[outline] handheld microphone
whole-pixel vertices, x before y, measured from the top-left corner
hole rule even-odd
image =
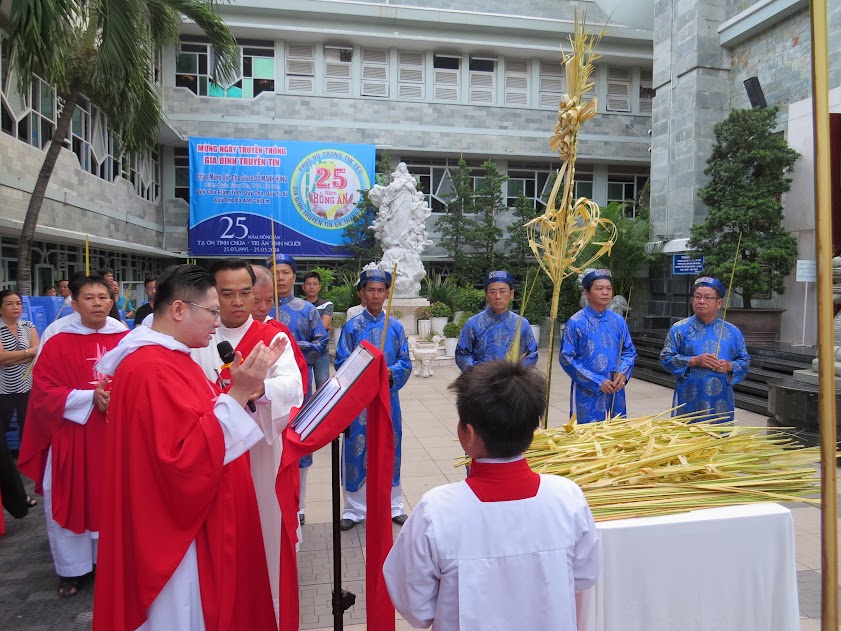
[[[224,364],[230,364],[235,361],[236,355],[234,349],[229,341],[223,341],[217,344],[217,350]],[[250,399],[247,403],[248,409],[252,412],[256,412],[256,404]]]

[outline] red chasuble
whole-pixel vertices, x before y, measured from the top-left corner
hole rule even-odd
[[[303,442],[290,425],[283,432],[284,447],[276,488],[282,514],[280,580],[280,631],[296,631],[300,628],[297,562],[295,549],[300,493],[298,460],[330,443],[367,407],[368,411],[367,423],[368,463],[366,491],[367,506],[366,535],[366,593],[367,627],[373,631],[395,631],[395,611],[388,594],[382,568],[393,542],[390,514],[390,499],[394,460],[394,432],[390,414],[390,398],[386,363],[382,352],[364,340],[361,344],[374,355],[374,360],[362,373],[358,379],[333,410]]]
[[[309,383],[309,370],[305,359],[301,350],[290,329],[284,324],[274,319],[270,319],[265,324],[271,327],[277,331],[283,332],[288,337],[294,353],[296,363],[301,373],[303,388],[303,393],[306,397]],[[242,341],[239,346],[242,346]]]
[[[94,333],[87,335],[65,332],[57,334],[45,344],[33,369],[33,383],[27,411],[27,421],[19,456],[18,469],[36,482],[36,492],[43,494],[43,482],[48,452],[52,446],[52,508],[54,520],[62,527],[79,534],[100,531],[106,433],[105,416],[95,405],[85,425],[64,419],[66,399],[72,390],[94,390],[105,377],[94,369],[95,363],[109,350],[115,347],[128,331],[109,334]]]
[[[105,502],[111,507],[104,519],[100,538],[93,625],[94,631],[133,631],[146,620],[146,612],[180,563],[192,541],[196,541],[202,607],[207,631],[250,631],[276,629],[276,625],[255,493],[247,460],[241,457],[223,466],[225,448],[222,428],[214,413],[214,402],[221,391],[206,379],[200,367],[185,353],[153,345],[139,348],[126,357],[116,370],[108,417],[109,425],[105,479]]]

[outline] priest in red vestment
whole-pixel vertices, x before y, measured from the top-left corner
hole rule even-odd
[[[43,494],[48,537],[57,574],[61,577],[57,595],[65,598],[74,596],[97,561],[98,541],[104,509],[102,502],[106,431],[105,413],[108,407],[110,384],[105,375],[97,371],[95,364],[106,352],[115,347],[127,332],[123,325],[108,318],[113,301],[109,284],[99,276],[76,277],[71,284],[72,303],[78,317],[42,345],[39,359],[33,369],[33,383],[27,413],[27,430],[24,434],[18,461],[19,470],[36,482],[36,492]]]
[[[258,504],[273,600],[275,611],[279,613],[280,539],[281,513],[275,488],[282,452],[281,433],[288,423],[291,409],[300,406],[303,400],[303,385],[301,373],[295,361],[294,349],[289,346],[290,338],[276,328],[252,318],[253,302],[254,268],[242,258],[226,258],[215,262],[210,268],[219,298],[221,326],[217,327],[209,346],[191,349],[191,356],[201,367],[206,377],[213,381],[219,380],[224,390],[230,378],[229,370],[224,367],[217,346],[225,340],[245,357],[260,341],[269,346],[275,339],[282,339],[287,348],[267,373],[260,395],[253,401],[255,410],[250,414],[262,431],[265,439],[260,441],[249,451],[250,467]]]
[[[266,375],[284,349],[283,343],[258,344],[243,362],[239,352],[231,368],[231,384],[226,394],[208,380],[190,355],[190,349],[208,345],[219,323],[220,304],[212,275],[198,266],[180,265],[169,268],[159,277],[153,326],[134,329],[120,346],[98,362],[99,371],[114,375],[109,421],[104,498],[110,508],[102,523],[102,543],[95,596],[93,627],[95,631],[248,631],[276,628],[256,498],[247,458],[240,457],[264,437],[262,431],[243,408],[262,389]]]

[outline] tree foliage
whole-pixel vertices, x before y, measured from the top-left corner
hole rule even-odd
[[[462,157],[458,162],[456,167],[451,170],[452,194],[447,200],[447,212],[437,217],[436,227],[439,234],[439,245],[445,249],[454,262],[454,275],[462,281],[475,282],[467,273],[469,255],[467,251],[470,241],[470,236],[475,226],[474,220],[470,216],[474,211],[474,195],[471,172],[466,162]]]
[[[161,113],[160,93],[152,81],[154,55],[161,48],[178,40],[178,26],[186,16],[209,38],[214,50],[214,77],[224,84],[238,73],[239,50],[236,41],[223,20],[214,13],[212,0],[12,0],[10,14],[10,38],[13,46],[12,63],[17,70],[21,94],[28,94],[33,72],[55,87],[63,105],[27,208],[19,244],[17,289],[24,294],[31,294],[31,251],[35,230],[47,187],[78,102],[84,93],[107,115],[110,128],[118,134],[124,151],[131,153],[145,150],[157,143]]]
[[[640,214],[635,218],[626,216],[623,203],[612,202],[601,210],[602,217],[612,220],[617,230],[617,238],[609,256],[602,261],[612,274],[614,294],[629,298],[632,285],[638,273],[647,266],[658,262],[661,258],[661,246],[657,247],[650,246],[650,221]]]
[[[503,235],[503,231],[496,223],[497,216],[507,208],[502,187],[509,177],[500,172],[495,162],[488,160],[481,164],[484,172],[479,185],[475,191],[474,204],[477,217],[469,234],[468,242],[476,252],[471,258],[471,266],[474,270],[478,270],[480,276],[499,267],[503,257],[497,255],[497,246]]]
[[[525,278],[527,268],[537,265],[528,241],[528,234],[524,225],[541,214],[541,210],[535,209],[533,200],[527,197],[521,191],[512,209],[513,221],[506,230],[507,237],[505,250],[507,254],[507,269],[518,279]]]
[[[789,147],[782,135],[774,132],[778,108],[732,110],[728,118],[714,126],[716,141],[704,173],[711,177],[709,184],[699,190],[699,199],[710,208],[706,220],[691,229],[690,246],[695,257],[705,257],[704,268],[706,273],[727,283],[733,273],[733,292],[742,296],[745,308],[750,308],[753,295],[766,292],[769,285],[774,293],[784,293],[784,279],[792,270],[798,252],[796,239],[784,229],[781,196],[791,188],[791,179],[785,175],[791,172],[799,154]],[[741,233],[741,245],[737,256],[736,248]],[[733,272],[734,256],[737,260]]]

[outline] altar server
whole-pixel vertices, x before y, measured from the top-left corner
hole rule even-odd
[[[564,477],[534,473],[523,457],[545,408],[546,379],[532,368],[504,360],[482,363],[461,374],[449,388],[455,392],[458,417],[457,434],[463,449],[473,459],[468,479],[435,488],[423,495],[397,538],[382,570],[394,607],[413,627],[437,630],[474,629],[576,631],[576,593],[595,584],[601,565],[600,539],[582,489]]]
[[[101,372],[114,375],[105,470],[105,503],[109,508],[103,521],[102,544],[94,604],[93,631],[179,631],[276,629],[257,501],[247,458],[240,457],[264,438],[259,426],[243,408],[265,385],[265,379],[284,349],[278,340],[267,346],[260,340],[241,364],[239,352],[230,368],[231,386],[225,394],[205,377],[200,366],[190,357],[190,349],[207,346],[220,322],[220,304],[212,277],[204,268],[177,264],[160,276],[152,327],[138,327],[96,365]]]
[[[636,352],[626,323],[623,317],[607,308],[613,298],[612,277],[609,270],[597,269],[589,272],[582,278],[582,286],[587,305],[568,320],[564,329],[560,354],[560,365],[571,378],[570,413],[576,415],[578,423],[601,421],[608,417],[626,415],[626,405],[624,388],[631,375],[636,356]]]
[[[36,491],[43,494],[48,537],[56,571],[61,579],[57,594],[65,599],[77,594],[85,577],[91,573],[97,560],[99,533],[108,503],[103,504],[103,493],[106,423],[111,388],[108,378],[94,367],[97,360],[120,341],[128,332],[123,324],[108,317],[113,301],[110,284],[100,276],[75,277],[71,284],[72,303],[75,313],[67,318],[60,330],[41,345],[39,358],[33,369],[33,383],[27,411],[27,421],[18,461],[19,470],[36,482]]]
[[[275,261],[275,273],[279,303],[279,308],[276,318],[290,329],[303,354],[308,366],[307,397],[313,392],[313,366],[326,351],[330,336],[324,327],[317,309],[310,303],[293,295],[297,266],[294,258],[284,254],[277,254]],[[305,502],[307,473],[313,462],[312,454],[300,459],[300,486],[299,521],[303,524],[305,520]]]
[[[389,317],[383,350],[388,368],[390,387],[391,417],[395,432],[394,459],[394,471],[392,483],[392,522],[402,525],[407,519],[401,498],[400,477],[402,426],[402,417],[398,392],[409,379],[412,369],[405,332],[400,322],[395,317]],[[392,280],[390,273],[377,269],[362,271],[360,282],[367,304],[364,312],[345,323],[336,350],[335,368],[339,368],[361,342],[365,340],[378,348],[383,344],[385,313],[383,309]],[[349,530],[366,518],[366,467],[367,456],[366,433],[367,411],[363,411],[361,415],[352,422],[344,442],[343,459],[344,508],[340,525],[341,530]]]
[[[256,411],[249,413],[261,429],[265,438],[250,449],[250,466],[258,504],[275,611],[279,611],[280,510],[275,489],[275,485],[282,452],[281,432],[288,423],[291,408],[301,406],[303,399],[303,382],[288,338],[285,333],[252,317],[254,299],[253,290],[255,274],[250,264],[241,258],[226,258],[216,262],[208,269],[213,276],[219,300],[221,325],[215,331],[208,345],[192,349],[190,354],[201,367],[208,380],[216,382],[224,389],[228,385],[230,374],[218,352],[218,344],[226,340],[245,358],[260,341],[268,347],[277,340],[285,349],[266,375],[265,381],[253,401]]]
[[[743,336],[736,326],[721,319],[717,314],[722,307],[727,290],[719,280],[709,277],[702,277],[694,281],[692,299],[693,316],[676,323],[670,329],[660,356],[662,365],[677,378],[673,406],[682,406],[673,413],[678,414],[702,412],[725,421],[734,421],[734,400],[733,385],[744,379],[748,372],[750,360]]]
[[[492,271],[484,279],[485,296],[488,306],[484,311],[471,317],[462,328],[455,354],[457,366],[463,371],[476,364],[504,358],[518,327],[520,327],[520,353],[526,365],[535,365],[538,357],[538,348],[528,320],[509,310],[510,303],[514,296],[515,278],[507,271]]]

